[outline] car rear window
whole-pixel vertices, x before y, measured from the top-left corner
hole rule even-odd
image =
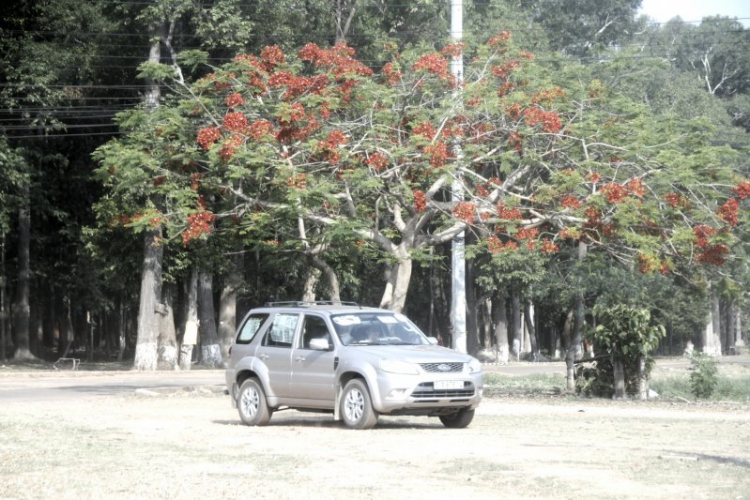
[[[268,314],[252,314],[246,319],[239,332],[236,341],[239,344],[246,344],[251,342],[260,328],[269,316]]]

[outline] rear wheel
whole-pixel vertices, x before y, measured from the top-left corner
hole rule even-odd
[[[364,381],[357,379],[353,379],[347,383],[344,388],[340,403],[340,413],[346,426],[353,429],[370,429],[377,423],[378,415],[373,408],[369,391]]]
[[[444,426],[448,428],[465,428],[472,422],[474,415],[474,409],[464,409],[455,413],[444,415],[440,415],[439,417]]]
[[[243,383],[240,389],[237,404],[240,417],[244,424],[252,426],[259,426],[266,425],[269,421],[271,417],[271,412],[267,404],[265,394],[261,384],[256,378],[250,378]]]

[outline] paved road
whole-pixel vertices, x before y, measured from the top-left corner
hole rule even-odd
[[[5,402],[26,401],[55,400],[126,393],[132,393],[138,389],[157,389],[170,388],[178,390],[201,387],[219,391],[224,389],[224,370],[198,370],[178,372],[93,371],[46,371],[18,372],[6,371],[0,368],[0,407]],[[566,374],[565,362],[529,363],[520,362],[506,365],[484,365],[485,371],[501,373],[509,375],[550,374]],[[657,359],[657,369],[687,369],[691,365],[687,359],[675,358]],[[721,364],[735,364],[750,365],[750,355],[720,357]]]

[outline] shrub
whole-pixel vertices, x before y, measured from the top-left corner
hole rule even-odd
[[[707,399],[711,397],[718,383],[718,372],[717,363],[715,359],[703,353],[697,353],[691,359],[691,365],[692,365],[690,377],[691,391],[696,398]]]

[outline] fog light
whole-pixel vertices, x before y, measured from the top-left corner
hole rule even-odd
[[[403,398],[406,392],[406,389],[394,389],[389,392],[388,397],[389,399],[402,398]]]

